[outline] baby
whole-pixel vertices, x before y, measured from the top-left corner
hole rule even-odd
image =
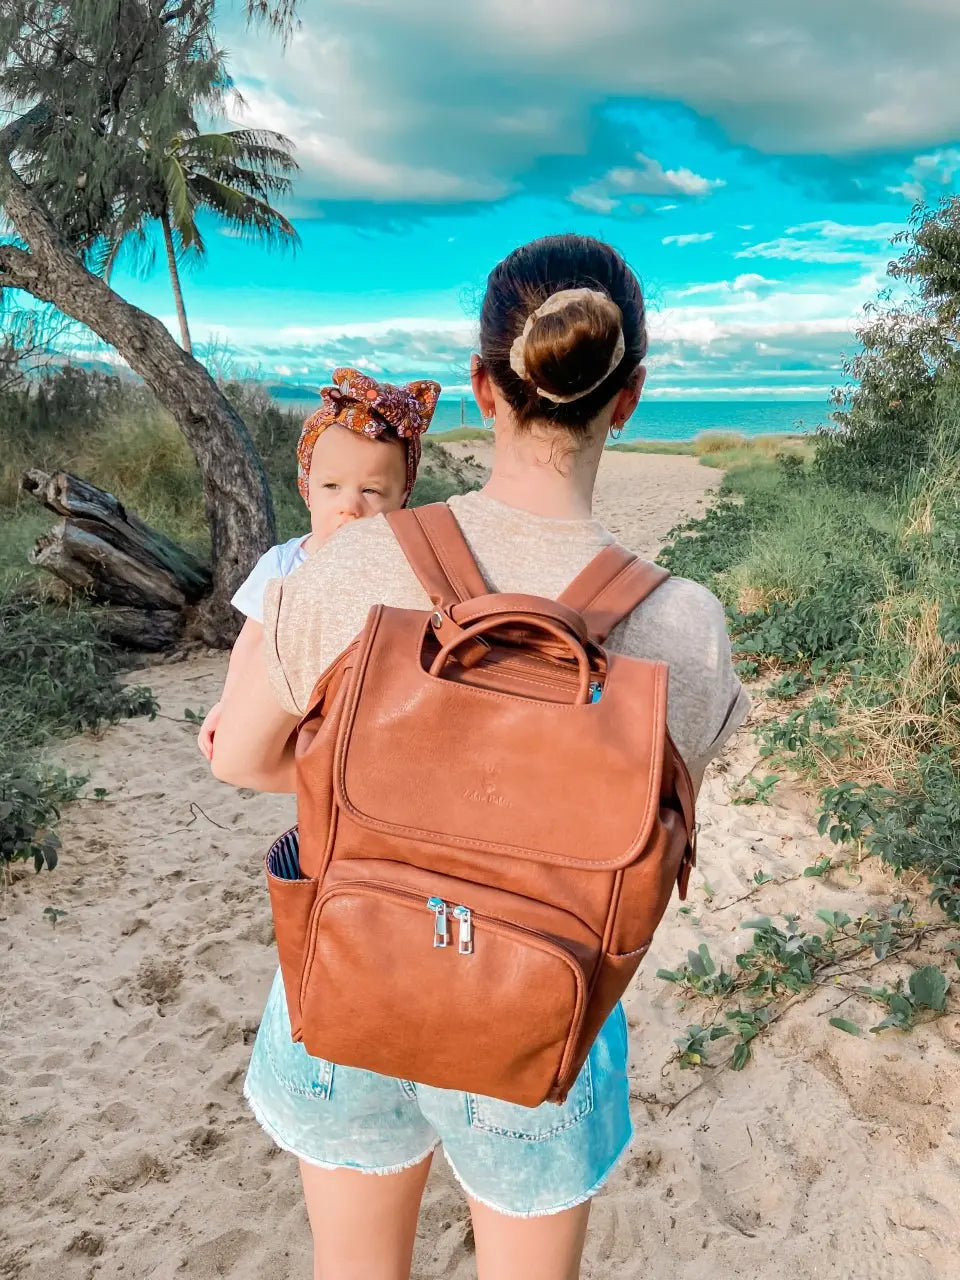
[[[333,386],[322,388],[322,406],[306,420],[298,445],[298,488],[309,509],[311,532],[266,551],[234,596],[231,603],[246,619],[231,654],[224,690],[243,680],[245,670],[262,639],[262,598],[267,582],[290,574],[302,564],[307,556],[349,521],[399,509],[410,499],[421,454],[420,437],[430,424],[441,389],[436,382],[420,381],[398,387],[378,382],[354,369],[342,368],[334,371]],[[199,749],[209,761],[213,756],[213,739],[220,716],[220,701],[205,716],[198,738]]]

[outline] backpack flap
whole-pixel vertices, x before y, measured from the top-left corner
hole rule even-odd
[[[666,665],[607,654],[602,697],[584,705],[514,695],[476,682],[485,670],[481,661],[469,683],[431,674],[423,662],[430,629],[429,613],[379,607],[368,624],[344,705],[334,767],[335,802],[358,828],[426,846],[453,847],[575,867],[612,870],[629,865],[648,840],[658,814],[665,739],[668,671]]]

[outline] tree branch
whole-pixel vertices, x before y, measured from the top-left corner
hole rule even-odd
[[[163,14],[160,20],[165,25],[177,22],[186,17],[191,11],[193,7],[193,0],[184,0],[177,8],[170,12]]]
[[[46,211],[17,173],[9,159],[9,150],[3,151],[4,130],[0,135],[0,198],[4,211],[22,240],[25,241],[33,256],[45,266],[50,266],[53,260],[59,258],[80,267],[74,251],[56,227]]]
[[[38,288],[38,273],[35,261],[30,253],[13,245],[3,244],[0,248],[0,288],[6,287],[23,289],[32,293]]]
[[[8,123],[0,132],[0,157],[9,164],[9,157],[16,148],[25,133],[36,125],[45,123],[49,118],[51,113],[49,106],[42,102],[37,104],[23,115]]]
[[[297,14],[298,0],[246,0],[245,9],[248,22],[267,24],[280,35],[282,41],[286,43],[293,32],[299,28],[301,24]]]

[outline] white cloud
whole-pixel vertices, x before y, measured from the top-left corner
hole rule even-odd
[[[620,202],[596,189],[585,187],[572,192],[570,197],[571,201],[590,211],[605,215],[610,214],[619,206]]]
[[[725,281],[697,283],[677,291],[675,296],[679,298],[694,296],[726,294],[730,292],[731,288],[730,283]]]
[[[733,283],[733,289],[738,292],[746,292],[759,293],[777,286],[780,282],[776,280],[772,280],[755,273],[748,273],[737,276]]]
[[[223,36],[238,84],[251,103],[251,122],[285,127],[300,145],[305,197],[435,204],[496,200],[516,190],[560,186],[615,201],[617,175],[652,183],[657,163],[632,161],[622,120],[604,117],[607,105],[672,101],[715,123],[731,143],[779,156],[860,157],[910,149],[920,156],[950,138],[960,138],[960,95],[955,92],[958,45],[955,0],[923,0],[919,20],[915,0],[874,0],[868,23],[829,0],[813,0],[788,12],[766,0],[745,0],[733,7],[683,0],[665,6],[657,0],[477,0],[466,6],[439,0],[326,0],[323,5],[301,5],[305,25],[283,52],[276,41],[224,21]],[[659,185],[689,196],[708,178],[664,164]],[[544,159],[567,162],[545,175]]]
[[[458,319],[420,317],[390,317],[371,321],[309,325],[288,324],[272,330],[278,343],[290,342],[307,344],[320,343],[333,338],[376,340],[402,335],[406,338],[414,338],[418,335],[443,335],[448,341],[465,344],[473,343],[477,330],[476,322],[462,318]]]
[[[691,296],[714,295],[728,295],[738,293],[747,293],[759,296],[778,286],[781,282],[753,273],[738,275],[733,281],[721,281],[698,283],[679,290],[675,296],[679,298]]]
[[[749,246],[737,252],[736,258],[765,258],[829,264],[848,263],[859,263],[865,260],[863,251],[855,250],[830,248],[812,241],[807,241],[789,237],[780,237],[773,240]]]
[[[899,224],[886,222],[865,226],[840,224],[828,219],[789,227],[785,235],[772,240],[744,247],[735,254],[736,258],[764,258],[827,264],[849,263],[867,265],[872,264],[884,257],[884,249],[890,244],[891,238],[903,229]]]
[[[664,169],[661,163],[641,153],[637,153],[635,158],[639,166],[618,166],[610,169],[598,180],[572,191],[570,197],[572,201],[596,212],[608,213],[620,206],[622,197],[636,195],[703,197],[726,185],[725,180],[705,178],[686,168]],[[666,209],[672,209],[678,206],[672,205]]]
[[[659,162],[638,152],[636,159],[641,164],[639,168],[624,167],[612,169],[607,175],[607,181],[616,189],[636,194],[702,196],[727,184],[721,179],[707,179],[685,168],[665,170]]]
[[[701,243],[706,243],[714,238],[714,232],[707,232],[705,233],[694,233],[688,234],[670,235],[663,237],[661,243],[664,245],[674,245],[681,247]]]
[[[868,225],[857,225],[841,224],[831,220],[820,220],[786,228],[787,234],[792,235],[812,232],[828,240],[839,240],[859,242],[863,243],[877,241],[887,242],[902,229],[901,224],[893,222],[884,222]]]
[[[286,135],[296,143],[295,155],[302,171],[294,186],[298,200],[320,195],[326,198],[347,198],[384,202],[402,201],[417,204],[445,204],[497,200],[511,193],[511,184],[494,178],[485,179],[425,165],[408,165],[388,158],[380,159],[349,140],[331,133],[320,111],[285,101],[278,93],[259,88],[243,88],[245,106],[241,118],[244,127],[268,128]]]
[[[643,395],[645,399],[674,398],[685,400],[722,398],[729,399],[770,398],[772,393],[780,399],[801,398],[815,395],[827,400],[832,389],[833,383],[804,383],[784,384],[773,382],[761,385],[733,385],[725,386],[712,383],[708,387],[694,388],[687,384],[652,384],[648,381],[645,385]]]
[[[886,188],[892,194],[902,195],[912,203],[939,197],[956,189],[956,180],[960,174],[960,149],[946,148],[929,154],[917,156],[907,170],[907,176],[901,184]]]
[[[670,295],[670,305],[650,309],[649,391],[668,395],[667,387],[683,388],[685,394],[736,394],[734,389],[765,386],[788,398],[842,382],[842,353],[855,347],[854,332],[864,299],[874,296],[883,276],[872,270],[844,284],[830,286],[810,280],[788,286],[752,273]],[[227,348],[240,369],[260,370],[305,386],[320,386],[338,364],[355,364],[391,379],[435,376],[449,393],[467,383],[470,354],[477,342],[477,322],[465,315],[387,316],[375,321],[314,323],[305,310],[302,323],[295,314],[283,324],[270,317],[224,329],[222,315],[208,323],[197,313],[191,322],[198,346],[214,334],[219,349]]]

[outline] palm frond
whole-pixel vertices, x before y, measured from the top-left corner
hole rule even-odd
[[[169,149],[184,157],[192,157],[195,163],[217,162],[230,159],[237,163],[274,169],[284,172],[295,172],[299,167],[293,156],[294,144],[282,134],[267,129],[237,129],[213,133],[180,135]]]
[[[194,239],[195,225],[195,203],[192,197],[187,173],[176,155],[168,155],[165,160],[164,169],[166,200],[172,224],[178,233],[185,249],[189,249]]]
[[[202,134],[198,133],[179,137],[173,140],[170,151],[178,157],[185,167],[189,167],[189,161],[206,163],[211,159],[218,160],[235,152],[236,146],[228,133],[212,133]]]
[[[292,191],[291,175],[300,168],[291,153],[294,144],[283,135],[270,129],[242,128],[200,133],[191,119],[177,120],[177,132],[168,133],[162,142],[143,137],[137,153],[145,180],[111,220],[111,233],[91,248],[91,259],[101,271],[108,272],[123,245],[133,245],[138,267],[145,271],[153,267],[157,245],[146,235],[145,226],[164,216],[169,218],[177,261],[202,259],[206,250],[197,223],[197,211],[203,208],[221,219],[245,238],[287,247],[299,246],[299,237],[293,225],[271,203]]]
[[[84,264],[87,270],[109,283],[110,274],[123,244],[123,236],[112,235],[100,237],[88,248],[83,256]]]
[[[292,223],[267,202],[249,193],[200,175],[193,175],[193,189],[199,205],[216,214],[244,238],[270,242],[289,247],[297,247],[301,241]]]
[[[203,176],[215,181],[249,193],[261,199],[287,195],[292,189],[292,184],[289,179],[276,175],[265,175],[243,166],[230,163],[224,163],[216,166],[212,165],[201,171]]]
[[[276,162],[289,171],[297,170],[299,166],[292,154],[296,149],[295,143],[285,135],[275,131],[262,129],[237,129],[228,131],[226,135],[233,141],[238,153],[245,158],[261,152],[269,153]]]
[[[206,245],[196,221],[192,225],[189,240],[185,241],[178,230],[174,230],[174,238],[175,250],[178,264],[189,263],[196,264],[206,256]]]

